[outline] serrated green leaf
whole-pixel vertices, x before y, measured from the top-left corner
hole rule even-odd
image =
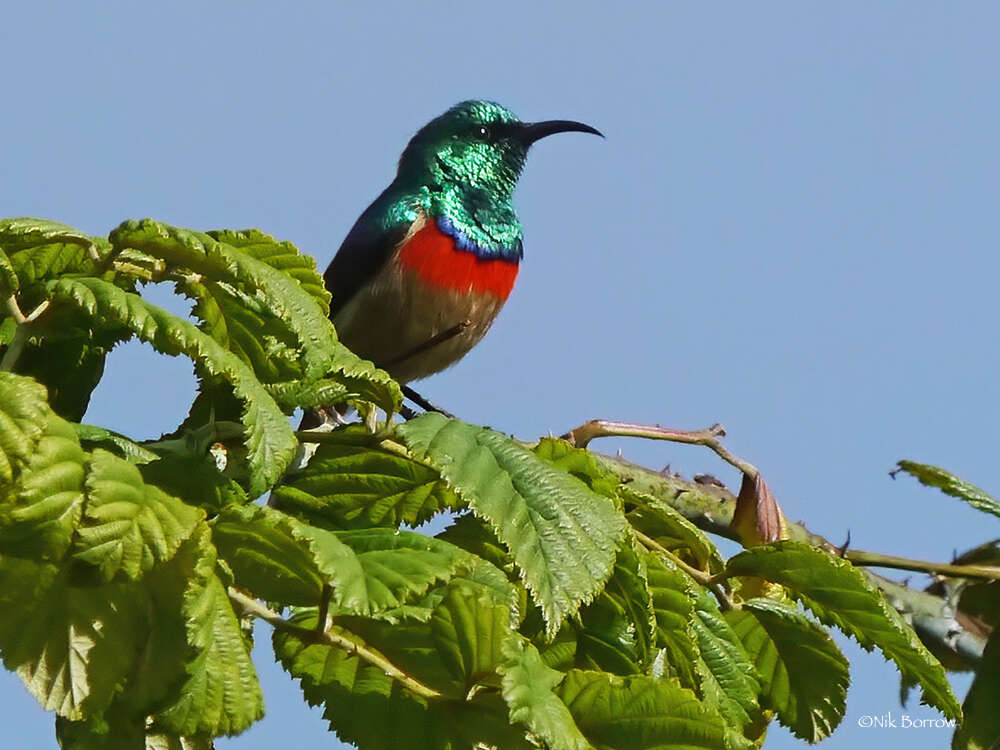
[[[504,643],[503,652],[504,660],[499,669],[502,679],[502,692],[510,711],[511,723],[524,723],[533,734],[539,737],[553,750],[594,750],[592,746],[578,729],[568,708],[552,691],[564,678],[563,673],[548,667],[532,644],[520,638],[509,638]]]
[[[0,219],[0,241],[23,286],[36,281],[53,278],[66,273],[84,273],[93,272],[95,268],[94,256],[106,253],[109,248],[108,242],[102,238],[90,237],[67,225],[47,220],[31,218]]]
[[[0,240],[0,295],[4,298],[9,297],[19,290],[19,280],[9,258],[4,250],[2,246],[2,240]]]
[[[626,517],[631,526],[637,531],[653,539],[662,546],[680,555],[696,567],[714,573],[720,572],[724,568],[724,563],[717,549],[704,533],[678,512],[660,499],[624,486],[619,490],[629,509]]]
[[[179,698],[188,677],[185,667],[199,655],[198,649],[188,642],[188,625],[185,609],[185,593],[191,588],[201,584],[203,576],[198,567],[205,553],[206,528],[203,524],[194,535],[183,543],[169,562],[155,567],[143,579],[148,624],[134,667],[128,677],[127,689],[118,694],[110,710],[125,716],[146,717],[169,706]]]
[[[1000,739],[1000,713],[997,709],[1000,704],[1000,630],[995,630],[987,643],[974,680],[963,705],[964,720],[955,732],[951,746],[953,750],[995,750]]]
[[[108,718],[99,714],[82,721],[70,721],[61,717],[56,717],[56,737],[61,750],[145,750],[145,729],[142,717],[124,717],[114,714]]]
[[[159,488],[145,484],[136,466],[104,450],[96,449],[89,462],[86,484],[88,497],[74,546],[74,557],[97,567],[105,580],[111,580],[120,574],[135,581],[155,565],[169,560],[183,541],[189,537],[204,518],[204,512],[162,492]]]
[[[282,407],[288,409],[300,408],[307,409],[327,406],[344,402],[351,398],[355,398],[360,394],[352,393],[343,381],[331,378],[323,378],[317,380],[309,381],[295,380],[283,382],[270,383],[266,385],[267,390]]]
[[[919,640],[914,632],[863,575],[847,561],[804,543],[785,541],[752,548],[731,558],[726,567],[730,575],[761,577],[784,586],[824,623],[838,627],[867,649],[877,646],[884,655],[896,663],[904,679],[921,685],[925,702],[938,708],[947,716],[958,719],[961,715],[961,710],[953,694],[940,664]]]
[[[578,478],[594,491],[607,497],[615,497],[619,484],[619,479],[615,474],[598,462],[590,451],[577,448],[566,440],[547,437],[540,440],[534,451],[539,458]]]
[[[466,513],[454,519],[451,525],[436,536],[438,538],[460,547],[486,561],[496,568],[505,572],[510,580],[518,580],[516,568],[509,553],[498,539],[494,531],[487,522],[471,513]]]
[[[593,492],[583,482],[546,464],[522,446],[494,431],[430,413],[398,426],[398,433],[417,458],[428,462],[440,471],[451,487],[479,515],[487,519],[511,553],[536,604],[542,609],[550,636],[555,634],[564,618],[598,593],[612,570],[617,551],[625,530],[625,520],[609,500]]]
[[[131,334],[116,324],[103,321],[95,321],[71,305],[56,304],[49,307],[39,319],[30,325],[31,334],[16,363],[17,372],[34,378],[48,389],[50,407],[60,416],[75,422],[83,418],[93,392],[103,375],[106,357],[116,344],[129,338]]]
[[[555,692],[569,709],[578,728],[590,743],[600,750],[639,750],[643,748],[670,748],[726,750],[748,744],[728,729],[722,718],[706,709],[693,693],[665,679],[656,679],[643,676],[619,677],[600,672],[571,670]]]
[[[293,332],[270,310],[266,301],[244,293],[228,284],[209,280],[185,282],[179,285],[181,292],[196,301],[191,314],[202,322],[199,327],[226,348],[249,365],[262,383],[294,379],[300,375],[298,342]]]
[[[378,525],[397,527],[401,524],[419,525],[444,509],[461,507],[461,503],[435,470],[426,465],[372,444],[372,436],[364,428],[351,426],[329,433],[339,442],[322,444],[304,469],[290,476],[272,491],[270,502],[273,506],[313,522],[341,528],[360,524],[365,526]]]
[[[700,683],[695,666],[700,656],[693,627],[695,589],[693,581],[684,573],[669,564],[658,556],[648,553],[644,555],[647,572],[647,582],[652,598],[652,609],[656,619],[656,632],[655,645],[662,650],[662,662],[666,674],[676,677],[682,686],[691,689],[697,689]]]
[[[86,455],[77,441],[73,426],[51,413],[43,424],[46,431],[36,446],[20,480],[18,496],[14,502],[0,506],[0,548],[5,553],[39,560],[60,561],[69,549],[83,512],[85,493],[84,483]]]
[[[717,708],[720,714],[734,727],[741,730],[757,718],[759,711],[757,696],[760,690],[759,680],[739,638],[724,618],[713,598],[706,590],[700,588],[696,590],[694,617],[691,622],[700,655],[694,667],[701,679],[700,691],[708,704]]]
[[[727,612],[725,617],[739,637],[752,660],[762,683],[762,701],[777,712],[779,721],[798,737],[810,743],[818,742],[831,734],[842,720],[846,709],[846,693],[850,680],[848,663],[826,630],[790,605],[770,599],[757,598],[743,602],[741,609]]]
[[[49,410],[45,388],[32,379],[0,371],[0,486],[12,484],[15,476],[28,461],[43,433]]]
[[[84,424],[74,423],[73,427],[80,442],[88,444],[91,448],[98,447],[111,452],[135,464],[142,464],[157,460],[160,456],[142,445],[120,434],[102,427]]]
[[[495,747],[507,750],[529,750],[532,746],[524,739],[523,732],[509,724],[506,706],[497,694],[481,691],[465,700],[431,699],[414,694],[379,668],[369,664],[356,655],[323,644],[307,644],[287,631],[275,630],[273,636],[276,655],[284,668],[301,682],[302,691],[310,705],[324,705],[324,715],[339,738],[366,750],[396,750],[404,747],[410,750],[464,750],[471,747]],[[315,615],[298,619],[298,624],[308,628],[315,626]],[[394,632],[390,626],[385,626],[388,633]]]
[[[197,458],[182,456],[166,456],[138,466],[144,481],[155,486],[176,497],[183,497],[187,503],[206,509],[210,513],[217,513],[230,506],[246,504],[249,500],[245,491],[235,482],[222,474],[211,457]]]
[[[200,555],[195,575],[188,583],[184,596],[183,612],[187,623],[187,639],[198,655],[185,666],[187,676],[177,702],[156,716],[155,723],[159,729],[179,736],[236,734],[246,729],[263,715],[263,701],[257,676],[241,629],[226,592],[226,588],[215,572],[215,550],[208,541],[207,533],[201,538]]]
[[[937,488],[946,494],[963,500],[976,509],[1000,517],[1000,503],[986,492],[978,487],[957,477],[944,469],[931,465],[918,463],[906,460],[902,460],[897,463],[897,468],[913,476],[924,485]]]
[[[118,685],[131,669],[145,629],[145,618],[138,590],[131,584],[110,584],[102,586],[75,586],[70,583],[69,571],[19,558],[0,556],[0,649],[6,669],[17,672],[28,689],[45,708],[74,721],[108,707]]]
[[[370,529],[335,533],[303,523],[278,511],[267,508],[248,507],[228,510],[214,526],[214,537],[223,556],[232,568],[238,584],[266,600],[301,606],[318,604],[324,582],[332,587],[331,600],[337,612],[373,617],[395,610],[425,594],[432,585],[449,579],[462,568],[472,570],[472,557],[454,545],[414,532],[402,532],[389,529]]]
[[[371,616],[401,605],[427,591],[431,585],[449,580],[457,573],[470,573],[477,562],[459,548],[446,542],[418,533],[379,528],[337,532],[338,538],[354,552],[358,566],[356,572],[342,574],[339,587],[335,584],[334,599],[340,606],[354,613]]]
[[[350,393],[357,394],[360,399],[370,402],[388,412],[397,412],[402,402],[403,396],[399,384],[385,371],[376,367],[372,362],[360,358],[344,346],[336,346],[332,353],[331,375],[344,384]]]
[[[512,637],[510,608],[497,602],[485,592],[464,586],[449,586],[443,600],[436,606],[430,619],[430,634],[444,665],[455,681],[462,685],[466,694],[477,684],[496,684],[496,670],[503,657],[502,650],[504,642]]]
[[[612,574],[604,589],[592,603],[580,610],[578,621],[573,624],[576,634],[576,667],[597,669],[623,675],[642,673],[649,667],[655,654],[653,649],[654,619],[651,596],[647,583],[645,565],[629,540],[619,551]]]
[[[303,290],[298,281],[258,258],[251,252],[252,242],[241,249],[217,240],[207,234],[182,229],[147,219],[139,221],[128,220],[110,233],[111,244],[117,248],[134,248],[172,264],[186,268],[208,280],[232,285],[246,295],[253,297],[284,322],[300,343],[300,354],[306,378],[318,378],[329,372],[336,336],[324,312],[309,293]],[[220,235],[238,239],[238,235]]]
[[[244,362],[188,322],[177,317],[133,294],[125,292],[106,282],[92,279],[61,279],[49,284],[52,297],[73,303],[92,316],[116,321],[163,353],[171,355],[184,354],[215,375],[228,381],[245,406],[242,420],[247,429],[246,442],[251,469],[250,494],[260,494],[277,480],[294,457],[298,445],[284,414]]]
[[[258,598],[284,605],[310,606],[318,604],[324,583],[323,576],[307,543],[296,538],[292,531],[294,520],[275,511],[255,506],[231,508],[222,514],[213,525],[213,540],[220,555],[232,570],[237,586],[250,591]],[[325,541],[339,550],[343,545],[329,532]]]
[[[207,235],[220,242],[238,249],[265,263],[295,280],[303,290],[312,297],[324,315],[328,315],[331,296],[327,290],[322,276],[316,269],[315,259],[310,256],[303,254],[290,242],[276,240],[271,236],[253,228],[244,230],[226,230],[208,231]]]

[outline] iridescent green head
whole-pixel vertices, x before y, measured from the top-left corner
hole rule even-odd
[[[524,165],[528,150],[535,141],[554,133],[574,131],[601,135],[596,129],[579,122],[558,120],[529,123],[522,122],[509,110],[494,102],[471,100],[456,105],[421,128],[411,140],[401,156],[395,186],[397,190],[406,192],[422,211],[436,219],[463,244],[482,255],[511,257],[520,255],[521,230],[511,202],[513,192]]]
[[[495,102],[471,100],[456,105],[421,128],[408,144],[400,159],[399,173],[412,177],[425,177],[427,183],[440,185],[456,181],[495,192],[499,198],[511,195],[523,168],[529,146],[540,138],[559,132],[576,131],[600,134],[597,130],[581,123],[566,121],[551,121],[531,124],[521,122],[510,110]]]

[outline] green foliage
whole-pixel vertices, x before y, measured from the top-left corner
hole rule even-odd
[[[291,245],[254,230],[194,232],[147,220],[125,222],[103,240],[52,222],[16,218],[0,226],[0,535],[0,656],[45,709],[56,712],[56,736],[63,749],[208,750],[214,737],[241,733],[263,715],[264,705],[250,648],[255,618],[271,624],[276,657],[342,738],[365,750],[388,748],[548,747],[557,750],[753,747],[760,744],[772,714],[808,742],[830,735],[843,716],[848,667],[826,630],[758,579],[775,582],[819,617],[896,660],[904,679],[922,684],[926,699],[953,717],[959,712],[938,664],[902,619],[850,564],[806,545],[785,543],[750,549],[725,562],[714,542],[646,479],[638,490],[606,459],[551,437],[529,446],[489,429],[431,413],[400,424],[401,389],[387,374],[342,347],[326,314],[329,297],[312,261]],[[80,423],[111,348],[131,338],[193,362],[200,387],[183,425],[162,425],[165,438],[142,442],[102,426]],[[294,409],[353,404],[366,420],[316,436],[309,451],[287,421]],[[994,725],[995,680],[983,673],[969,695],[963,748],[979,747]],[[150,304],[140,293],[146,283],[167,283],[192,302],[192,321]],[[410,529],[445,511],[452,514],[448,528],[434,538]],[[967,587],[984,619],[993,617],[990,583]],[[951,477],[946,485],[971,501],[969,487]],[[774,598],[740,598],[764,589]],[[995,666],[995,643],[985,657]]]
[[[487,520],[501,542],[508,548],[536,604],[542,611],[548,632],[552,635],[567,615],[595,596],[609,577],[625,527],[624,519],[609,500],[593,492],[583,481],[538,459],[531,451],[497,432],[429,413],[398,427],[396,432],[416,457],[430,463],[477,515]]]
[[[778,601],[760,598],[744,602],[741,610],[727,613],[727,618],[752,660],[762,683],[762,701],[776,712],[781,723],[793,731],[795,735],[811,743],[817,742],[832,733],[842,719],[846,708],[846,693],[849,682],[849,665],[825,629],[788,604]]]
[[[1000,732],[1000,713],[996,710],[1000,702],[1000,636],[995,631],[984,651],[982,664],[963,705],[964,720],[955,735],[952,746],[953,750],[990,750],[996,747]]]
[[[734,575],[757,576],[784,586],[823,622],[837,627],[852,637],[867,651],[876,645],[884,655],[896,663],[904,680],[922,686],[924,700],[952,718],[961,718],[961,710],[951,691],[940,663],[934,658],[899,614],[856,568],[846,561],[809,545],[793,542],[780,542],[753,548],[730,559],[726,570]]]
[[[900,460],[897,465],[897,471],[903,471],[917,478],[922,484],[937,488],[946,494],[964,500],[975,509],[1000,517],[1000,503],[983,490],[939,467],[905,460]]]

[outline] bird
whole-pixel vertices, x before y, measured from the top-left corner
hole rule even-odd
[[[330,315],[341,342],[361,358],[369,359],[403,385],[446,369],[461,359],[483,338],[511,293],[523,255],[522,228],[513,204],[513,194],[532,144],[556,133],[579,132],[604,136],[590,125],[566,119],[523,123],[509,109],[493,101],[469,100],[457,104],[419,129],[402,152],[394,180],[360,215],[324,273],[325,284],[332,297]]]

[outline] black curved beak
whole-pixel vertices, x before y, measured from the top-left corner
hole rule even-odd
[[[604,137],[600,131],[586,124],[574,121],[564,120],[551,120],[534,123],[526,123],[519,134],[520,139],[525,146],[529,146],[537,140],[554,134],[566,132],[579,132],[588,133]]]

